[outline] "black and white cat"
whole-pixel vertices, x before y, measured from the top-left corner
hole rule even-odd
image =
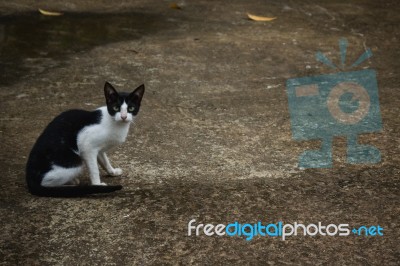
[[[139,86],[131,93],[118,93],[110,83],[105,82],[104,91],[107,105],[94,111],[70,110],[62,113],[49,124],[37,140],[30,153],[26,168],[26,179],[29,190],[33,195],[59,197],[78,196],[97,193],[107,193],[122,189],[122,186],[108,186],[100,181],[99,163],[109,175],[118,176],[122,174],[122,169],[112,167],[106,154],[107,150],[125,141],[130,127],[139,111],[141,102],[144,92],[144,85]],[[85,165],[88,169],[91,185],[77,186]]]

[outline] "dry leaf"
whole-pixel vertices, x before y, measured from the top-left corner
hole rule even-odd
[[[175,3],[170,3],[170,8],[175,9],[176,9],[180,10],[181,8],[178,4],[174,2]]]
[[[271,21],[277,18],[278,17],[270,17],[256,16],[248,13],[248,15],[247,13],[249,19],[256,21]]]
[[[49,16],[60,16],[64,14],[59,12],[54,12],[48,11],[41,9],[39,9],[39,11],[42,15]]]

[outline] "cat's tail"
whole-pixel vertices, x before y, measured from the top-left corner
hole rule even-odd
[[[68,186],[50,187],[46,187],[40,186],[33,189],[30,186],[30,193],[34,195],[45,197],[78,197],[88,195],[90,194],[109,193],[123,189],[121,185],[85,185],[83,186]]]

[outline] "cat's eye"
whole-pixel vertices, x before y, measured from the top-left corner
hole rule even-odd
[[[129,107],[128,110],[129,112],[133,112],[135,109],[135,107]]]
[[[118,106],[114,106],[113,109],[114,111],[118,112],[119,111],[119,107]]]

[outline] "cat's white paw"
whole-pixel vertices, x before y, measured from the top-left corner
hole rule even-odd
[[[92,185],[97,186],[107,186],[107,184],[103,182],[98,182],[100,183],[92,183]]]
[[[122,169],[118,168],[114,168],[116,169],[113,169],[113,171],[109,173],[111,176],[118,176],[122,175],[123,172]]]

